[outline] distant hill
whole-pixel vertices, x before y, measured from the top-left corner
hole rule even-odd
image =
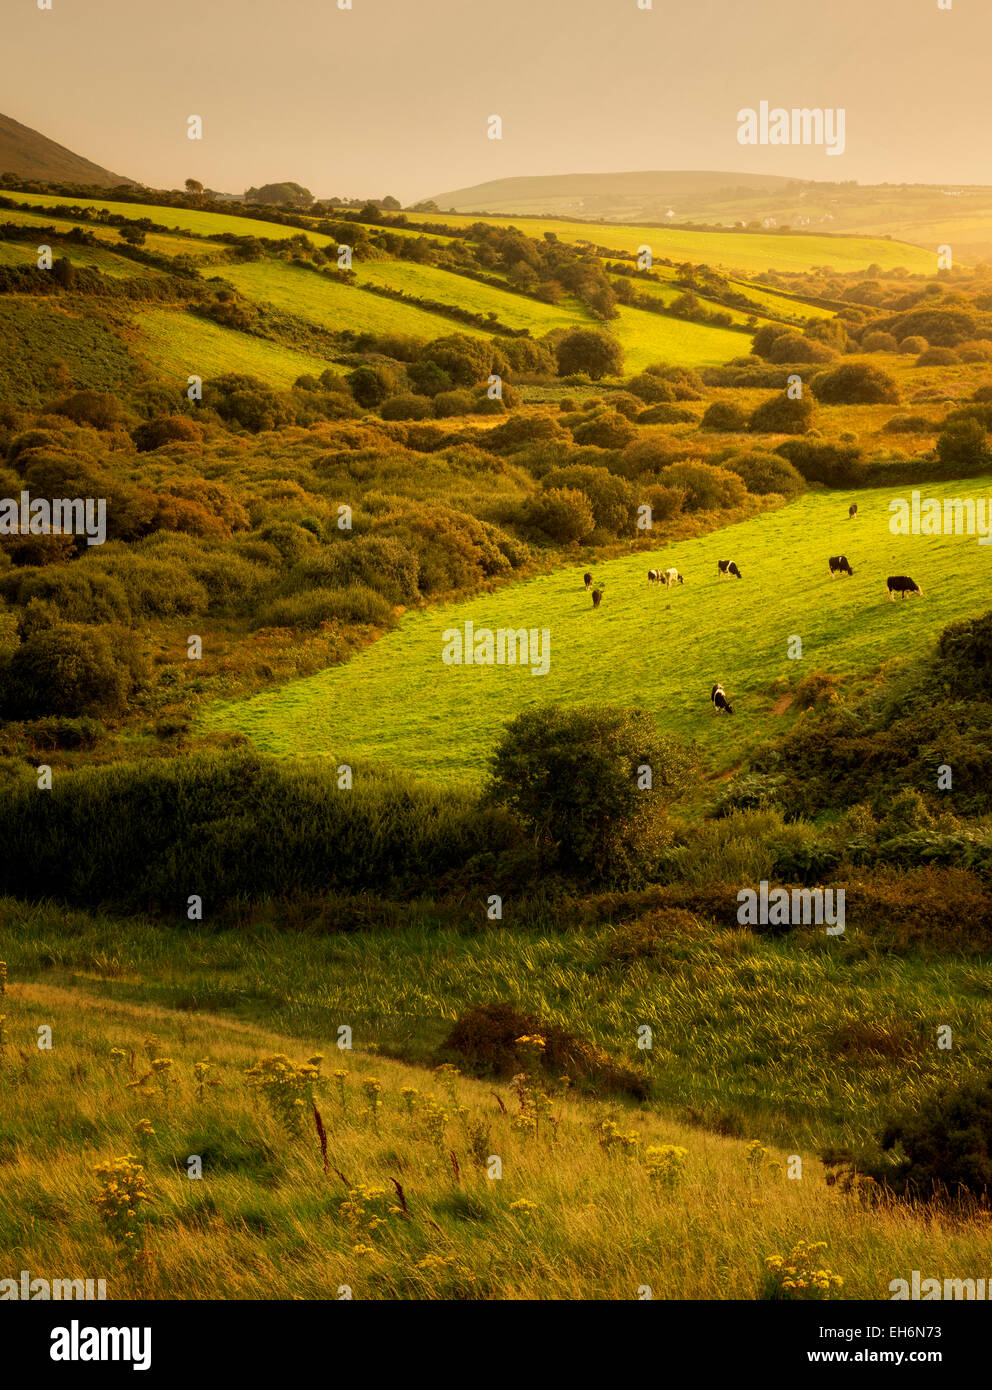
[[[802,181],[780,176],[713,171],[637,171],[631,172],[545,175],[500,179],[432,196],[439,209],[463,212],[522,213],[630,220],[665,217],[671,206],[680,221],[685,220],[688,208],[778,194],[791,185],[798,189]]]
[[[11,173],[23,178],[40,181],[112,188],[125,184],[139,186],[136,181],[108,170],[80,156],[36,131],[0,113],[0,174]]]

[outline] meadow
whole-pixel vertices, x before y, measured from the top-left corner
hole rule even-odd
[[[130,345],[135,356],[145,361],[155,373],[185,390],[188,377],[191,373],[206,378],[228,372],[244,372],[285,390],[300,376],[335,368],[328,360],[267,339],[240,333],[178,309],[140,307],[132,315],[133,333]]]
[[[841,271],[866,270],[875,263],[885,270],[904,267],[912,272],[931,273],[935,265],[935,251],[882,237],[828,236],[806,233],[699,232],[666,227],[504,216],[494,217],[440,213],[408,213],[410,223],[442,222],[457,228],[477,223],[517,226],[526,235],[539,238],[549,231],[564,242],[592,244],[636,255],[643,244],[651,246],[654,257],[731,268],[750,275],[772,270],[783,272],[807,271],[819,266],[831,266]]]
[[[830,1297],[885,1299],[890,1281],[918,1269],[980,1278],[987,1274],[987,1223],[905,1202],[869,1201],[826,1184],[818,1155],[799,1139],[762,1143],[757,1120],[733,1138],[634,1103],[591,1099],[541,1070],[537,1045],[522,1045],[518,1077],[474,1080],[446,1063],[432,1073],[377,1054],[360,1009],[371,958],[340,943],[307,943],[289,972],[290,944],[272,938],[158,935],[90,938],[101,953],[69,973],[66,958],[86,940],[79,920],[48,940],[53,955],[40,974],[13,962],[6,991],[0,1096],[0,1140],[6,1201],[0,1212],[0,1241],[13,1257],[13,1269],[108,1279],[108,1298],[337,1298],[348,1288],[354,1298],[635,1299],[647,1284],[655,1298],[750,1299],[781,1296],[765,1261],[791,1255],[802,1241],[826,1243],[814,1265],[835,1273]],[[265,1013],[291,973],[293,994],[316,983],[305,967],[344,963],[341,998],[292,1028],[238,1018],[175,998],[170,958],[189,969],[192,988],[232,987],[232,950],[256,985],[241,985],[248,1010]],[[462,970],[502,972],[509,946],[489,937],[462,955]],[[551,969],[549,945],[518,942],[518,969]],[[338,1051],[338,1028],[345,1021],[354,1028],[354,1050]],[[52,1027],[54,1046],[46,1051],[34,1046],[40,1024]],[[111,1182],[124,1183],[127,1211],[109,1197]],[[909,1069],[880,1067],[890,1086]],[[759,958],[741,950],[736,963],[758,969]],[[728,978],[727,1009],[742,1008]],[[16,958],[30,944],[15,926]],[[818,970],[801,985],[820,990]],[[258,956],[275,955],[270,977]],[[394,1016],[410,998],[387,1001]]]
[[[201,717],[204,730],[238,730],[264,752],[378,760],[441,783],[479,779],[494,741],[506,720],[535,704],[625,701],[647,707],[661,731],[698,741],[716,772],[739,762],[748,746],[784,728],[787,688],[812,671],[826,670],[849,685],[873,669],[923,652],[948,622],[981,606],[987,595],[988,555],[974,537],[894,536],[889,532],[890,488],[810,493],[788,505],[707,535],[589,565],[584,560],[466,602],[405,614],[397,628],[346,664],[245,700],[213,704]],[[534,677],[527,667],[442,665],[442,633],[470,621],[478,628],[549,629],[552,657],[548,675]],[[924,589],[923,597],[889,603],[884,580],[892,573],[910,573]],[[926,496],[980,496],[992,479],[926,485]],[[648,585],[647,569],[675,565],[686,582],[669,590]],[[715,720],[708,692],[722,681],[737,713]],[[581,577],[588,566],[605,592],[601,608],[593,609]],[[826,559],[846,553],[855,576],[831,578]],[[735,558],[743,580],[717,578],[717,559]],[[788,659],[789,641],[802,637],[802,660]],[[858,501],[858,519],[848,520],[848,503]]]

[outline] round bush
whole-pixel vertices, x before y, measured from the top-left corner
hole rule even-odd
[[[936,346],[929,348],[919,355],[914,365],[918,367],[948,366],[960,364],[961,359],[957,353],[950,348]]]
[[[900,396],[897,383],[888,373],[871,364],[847,363],[816,376],[812,384],[817,400],[829,404],[859,404],[898,403]]]
[[[801,399],[795,400],[783,393],[775,396],[758,406],[751,416],[748,427],[752,432],[793,434],[804,434],[811,425],[815,412],[815,402],[807,390]]]
[[[433,416],[433,404],[430,397],[410,394],[393,396],[383,401],[379,411],[384,420],[404,421],[409,420],[422,420]]]
[[[895,352],[899,349],[895,337],[890,333],[879,331],[874,331],[864,336],[860,344],[862,350],[868,352]]]
[[[899,351],[907,355],[916,355],[925,351],[929,345],[926,339],[920,335],[911,335],[902,339],[899,343]]]
[[[739,432],[745,429],[747,422],[746,413],[740,405],[733,401],[715,401],[707,409],[700,422],[700,429],[727,432]]]
[[[757,495],[775,493],[789,498],[797,495],[805,489],[804,479],[795,467],[786,459],[776,454],[757,452],[735,455],[724,462],[724,468],[738,475],[743,480],[748,492]]]
[[[587,541],[595,532],[595,519],[591,503],[585,493],[576,489],[550,489],[531,502],[529,517],[532,523],[554,541],[565,544]]]

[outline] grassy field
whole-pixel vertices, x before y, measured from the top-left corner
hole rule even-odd
[[[645,244],[651,246],[654,257],[727,267],[749,274],[772,270],[781,272],[809,270],[816,266],[832,266],[841,272],[865,268],[874,263],[887,270],[902,266],[913,272],[933,273],[936,252],[880,237],[836,236],[801,234],[698,232],[661,227],[504,216],[492,217],[435,213],[410,213],[410,222],[442,222],[453,227],[465,227],[477,222],[518,227],[525,235],[540,238],[549,230],[565,243],[588,242],[616,251],[635,253]]]
[[[61,231],[68,231],[78,226],[100,240],[107,242],[109,247],[122,244],[116,227],[52,216],[43,211],[33,214],[14,209],[0,209],[0,223],[6,222],[21,226],[52,227]],[[167,256],[185,255],[201,263],[222,259],[226,254],[225,248],[193,237],[174,236],[163,233],[147,232],[143,248]],[[131,273],[139,273],[142,268],[138,267]],[[137,262],[130,262],[133,267],[137,266]]]
[[[158,224],[204,236],[227,233],[282,241],[298,234],[301,229],[247,217],[230,216],[191,209],[97,199],[80,199],[48,194],[35,194],[18,191],[15,196],[18,202],[46,207],[55,207],[60,205],[101,210],[130,219],[148,218]],[[310,230],[307,234],[314,244],[323,247],[331,243],[332,238]]]
[[[159,373],[185,387],[189,374],[196,374],[205,378],[227,372],[245,372],[277,387],[288,387],[302,374],[318,374],[332,364],[324,360],[271,341],[247,335],[179,310],[140,308],[133,313],[133,322],[137,330],[132,346],[133,351]]]
[[[328,1027],[281,1029],[182,1004],[179,1010],[124,996],[138,992],[134,961],[112,961],[106,951],[122,945],[118,926],[114,943],[101,934],[102,954],[70,984],[13,966],[6,994],[0,1115],[5,1201],[0,1211],[0,1246],[11,1253],[0,1277],[34,1274],[106,1278],[108,1298],[336,1298],[347,1285],[355,1298],[636,1298],[643,1284],[658,1298],[752,1299],[767,1296],[765,1258],[789,1255],[800,1240],[827,1242],[820,1262],[841,1277],[834,1298],[887,1298],[889,1282],[916,1269],[974,1277],[987,1273],[987,1223],[896,1204],[870,1208],[826,1185],[816,1154],[803,1143],[750,1147],[757,1133],[722,1138],[639,1105],[583,1100],[527,1063],[520,1086],[429,1072],[376,1055],[353,1008],[326,1011]],[[282,1054],[297,1065],[312,1057],[320,1075],[301,1085],[296,1125],[245,1080],[249,1067]],[[103,1221],[96,1203],[104,1182],[94,1169],[126,1155],[141,1167],[147,1194],[117,1226]],[[142,977],[166,980],[192,934],[143,933]],[[211,979],[228,967],[231,943],[215,937],[197,945]],[[354,1024],[354,1051],[336,1050],[337,1025]],[[468,960],[479,971],[501,961],[498,946]],[[271,944],[238,934],[241,956]],[[311,1107],[312,1097],[327,1136],[325,1161]],[[44,1023],[54,1030],[51,1050],[35,1046]],[[280,973],[262,986],[270,999],[283,987]],[[801,1177],[786,1177],[786,1162],[801,1157]],[[193,1154],[202,1161],[202,1178],[187,1176]],[[292,990],[311,979],[296,963]],[[531,946],[529,967],[540,966],[543,954]],[[371,977],[367,958],[353,976]],[[325,940],[323,957],[338,957]]]
[[[248,298],[306,319],[334,332],[346,330],[376,333],[398,332],[429,339],[460,333],[482,337],[489,336],[481,330],[409,304],[387,299],[275,259],[268,258],[258,262],[224,268],[223,277]],[[463,303],[473,303],[476,285],[464,282]]]
[[[6,296],[0,303],[0,397],[12,404],[34,404],[53,393],[51,383],[64,366],[78,387],[106,391],[117,389],[124,383],[134,381],[139,365],[94,301],[77,298],[70,301],[44,296]],[[24,371],[25,361],[31,363],[31,372]]]
[[[477,779],[503,722],[533,704],[608,702],[645,705],[663,731],[698,740],[717,769],[737,762],[748,744],[783,727],[772,682],[794,681],[820,668],[852,680],[888,661],[922,652],[946,624],[987,604],[989,554],[973,537],[894,537],[888,530],[890,491],[880,489],[849,494],[812,493],[782,508],[709,535],[593,566],[596,581],[606,587],[602,607],[596,612],[583,588],[581,563],[458,605],[405,614],[397,628],[347,664],[244,701],[209,706],[200,721],[205,729],[238,729],[264,751],[378,759],[438,781]],[[471,621],[478,627],[550,630],[551,670],[541,678],[522,667],[442,665],[442,632]],[[909,573],[923,586],[924,597],[889,603],[884,580],[891,573]],[[976,497],[988,492],[989,478],[927,486],[926,495]],[[677,566],[686,581],[669,592],[647,585],[647,568]],[[734,718],[714,719],[708,692],[715,681],[722,681],[737,711]],[[855,577],[831,579],[826,559],[837,552],[848,555]],[[717,579],[716,561],[735,558],[744,580]],[[802,660],[787,658],[791,636],[802,637]],[[847,518],[849,500],[859,501],[858,520]]]
[[[114,254],[109,250],[66,243],[52,242],[53,259],[57,259],[64,255],[77,267],[98,269],[101,273],[116,278],[154,277],[163,273],[153,267],[143,265]],[[37,266],[38,248],[30,243],[14,242],[0,242],[0,264],[15,266]]]
[[[536,338],[556,328],[569,328],[577,325],[592,326],[595,322],[574,299],[569,298],[557,305],[549,305],[529,297],[493,287],[441,269],[405,261],[356,261],[354,266],[359,282],[388,287],[415,296],[461,307],[470,307],[477,313],[495,312],[502,323],[515,328],[528,328]]]
[[[750,338],[740,332],[697,324],[626,306],[618,306],[618,317],[610,322],[610,330],[616,335],[624,350],[624,371],[629,374],[658,362],[672,362],[689,367],[720,365],[746,351],[750,343]]]

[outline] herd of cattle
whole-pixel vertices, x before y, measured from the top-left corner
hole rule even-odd
[[[898,592],[903,599],[909,594],[923,595],[921,587],[909,576],[897,575],[887,577],[887,591],[890,602]],[[663,585],[669,590],[676,584],[684,584],[684,578],[674,566],[663,570],[654,568],[648,570],[648,584]],[[717,684],[712,687],[711,698],[715,713],[734,713],[721,684]],[[834,578],[839,574],[853,576],[854,572],[846,556],[839,555],[828,558],[829,575]],[[738,565],[732,560],[717,560],[717,579],[729,577],[743,578]],[[603,592],[601,588],[593,591],[593,606],[599,608]],[[584,574],[585,589],[590,590],[594,581],[591,571]],[[857,503],[852,503],[848,515],[852,519],[858,515]]]

